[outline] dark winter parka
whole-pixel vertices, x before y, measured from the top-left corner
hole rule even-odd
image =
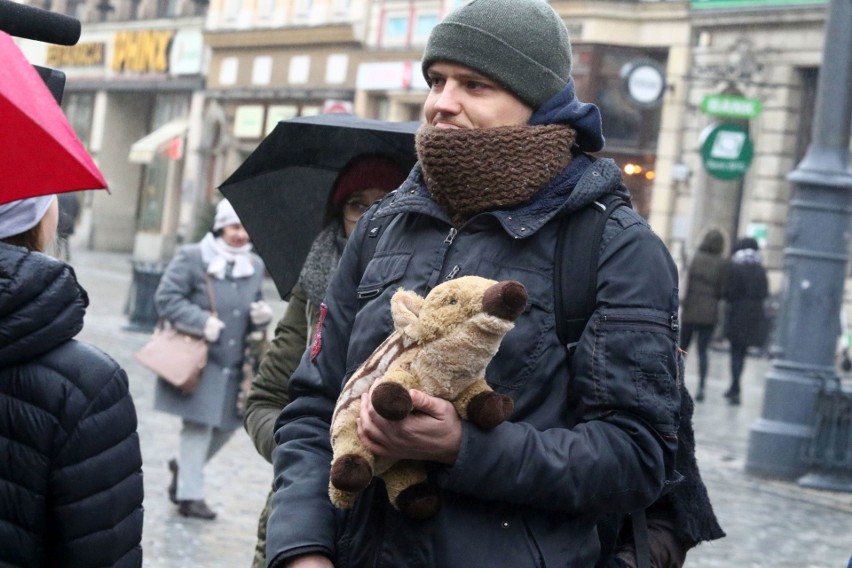
[[[768,323],[765,313],[764,303],[768,293],[768,284],[766,271],[763,265],[756,241],[747,237],[738,244],[730,262],[726,287],[725,336],[735,345],[760,347],[764,345],[768,332]]]
[[[19,567],[139,567],[142,563],[143,485],[136,413],[124,371],[102,351],[71,339],[81,330],[88,299],[69,266],[47,256],[0,242],[0,457],[0,565]]]
[[[327,292],[320,334],[290,380],[291,402],[279,418],[273,459],[278,489],[268,527],[267,559],[277,568],[296,555],[315,551],[333,558],[336,567],[454,567],[459,566],[576,567],[593,566],[600,552],[594,520],[601,514],[646,508],[676,476],[673,469],[679,406],[676,353],[677,273],[665,246],[634,211],[622,207],[609,218],[602,240],[598,274],[598,305],[570,361],[554,330],[554,260],[559,216],[573,212],[603,195],[623,188],[616,163],[579,156],[530,202],[513,210],[480,213],[457,230],[430,197],[417,166],[402,187],[364,216],[349,241],[339,268]],[[423,295],[444,279],[473,274],[497,280],[518,279],[529,291],[528,305],[485,373],[491,387],[512,397],[516,406],[511,420],[486,433],[464,421],[458,460],[450,467],[433,465],[431,475],[442,491],[442,512],[428,521],[410,521],[390,506],[378,481],[366,489],[350,512],[335,510],[327,495],[330,450],[329,423],[342,383],[392,330],[389,299],[400,286]],[[359,266],[369,216],[390,219],[362,276]]]
[[[710,231],[704,238],[689,267],[687,279],[686,294],[684,299],[681,320],[683,324],[702,325],[711,325],[715,326],[718,321],[719,303],[723,296],[727,275],[727,267],[728,261],[723,257],[724,237],[717,231]]]

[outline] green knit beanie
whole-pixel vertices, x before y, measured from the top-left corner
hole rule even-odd
[[[427,70],[436,61],[446,61],[470,67],[500,84],[528,105],[535,109],[563,89],[569,77],[572,65],[570,40],[565,24],[545,0],[475,0],[455,10],[433,29],[423,55],[422,70],[428,81]]]

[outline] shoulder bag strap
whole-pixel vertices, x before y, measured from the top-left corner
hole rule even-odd
[[[215,302],[215,298],[213,292],[212,283],[209,274],[205,271],[205,278],[207,291],[211,309],[211,314],[215,317],[217,316],[217,312]]]

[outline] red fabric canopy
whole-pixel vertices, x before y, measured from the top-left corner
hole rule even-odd
[[[73,130],[53,96],[38,74],[8,34],[0,31],[0,135],[0,204],[28,197],[87,189],[104,189],[108,186],[101,173]]]

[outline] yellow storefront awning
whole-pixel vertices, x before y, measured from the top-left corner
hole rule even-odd
[[[179,118],[166,123],[149,134],[132,144],[128,157],[129,162],[144,164],[149,164],[160,150],[173,139],[184,136],[188,128],[189,122],[187,118]]]

